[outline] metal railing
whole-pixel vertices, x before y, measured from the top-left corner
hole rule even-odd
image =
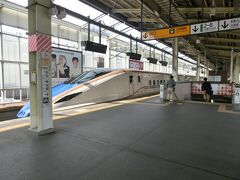
[[[12,89],[0,89],[0,104],[3,103],[19,102],[21,101],[28,100],[29,98],[30,93],[29,92],[29,88],[14,88]]]

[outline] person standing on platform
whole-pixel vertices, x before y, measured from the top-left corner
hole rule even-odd
[[[209,102],[211,97],[213,93],[211,84],[208,80],[207,82],[207,78],[204,78],[204,82],[202,84],[202,88],[204,100],[207,102]],[[212,103],[212,100],[211,101]]]
[[[176,84],[175,79],[174,81],[172,74],[170,77],[170,81],[169,79],[166,84],[167,90],[167,100],[172,101],[173,94],[175,89]]]

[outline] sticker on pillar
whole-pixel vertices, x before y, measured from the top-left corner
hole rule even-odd
[[[162,99],[163,101],[164,95],[164,85],[162,83],[160,86],[160,99]]]
[[[237,86],[235,89],[235,94],[234,103],[236,104],[240,104],[240,87],[238,88]]]
[[[49,75],[48,68],[42,68],[42,100],[43,104],[48,104],[49,102],[49,94],[50,88],[49,90],[50,86],[49,79]]]
[[[51,57],[51,53],[47,52],[41,52],[42,67],[49,67],[49,65]]]

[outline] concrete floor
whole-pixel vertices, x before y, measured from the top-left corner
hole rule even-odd
[[[8,132],[0,133],[0,180],[40,180],[55,179],[59,180],[63,179],[72,180],[81,179],[88,180],[92,179],[109,180],[148,180],[152,179],[171,180],[215,180],[240,179],[240,114],[218,113],[217,110],[218,106],[213,105],[195,104],[174,104],[164,107],[156,103],[152,103],[149,100],[142,103],[135,103],[116,107],[69,118],[62,120],[55,121],[55,126],[57,129],[57,133],[39,137],[35,136],[25,128],[18,129]]]

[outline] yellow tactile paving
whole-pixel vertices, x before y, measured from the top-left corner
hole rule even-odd
[[[69,117],[80,115],[101,110],[115,107],[127,104],[130,104],[135,102],[144,100],[159,96],[160,95],[154,95],[152,96],[144,97],[133,99],[116,101],[108,103],[105,103],[97,104],[85,107],[74,108],[70,108],[60,111],[53,112],[53,120],[58,120],[63,119]],[[0,132],[4,132],[15,129],[23,127],[26,127],[30,125],[30,118],[25,118],[24,120],[20,119],[5,121],[0,123]]]

